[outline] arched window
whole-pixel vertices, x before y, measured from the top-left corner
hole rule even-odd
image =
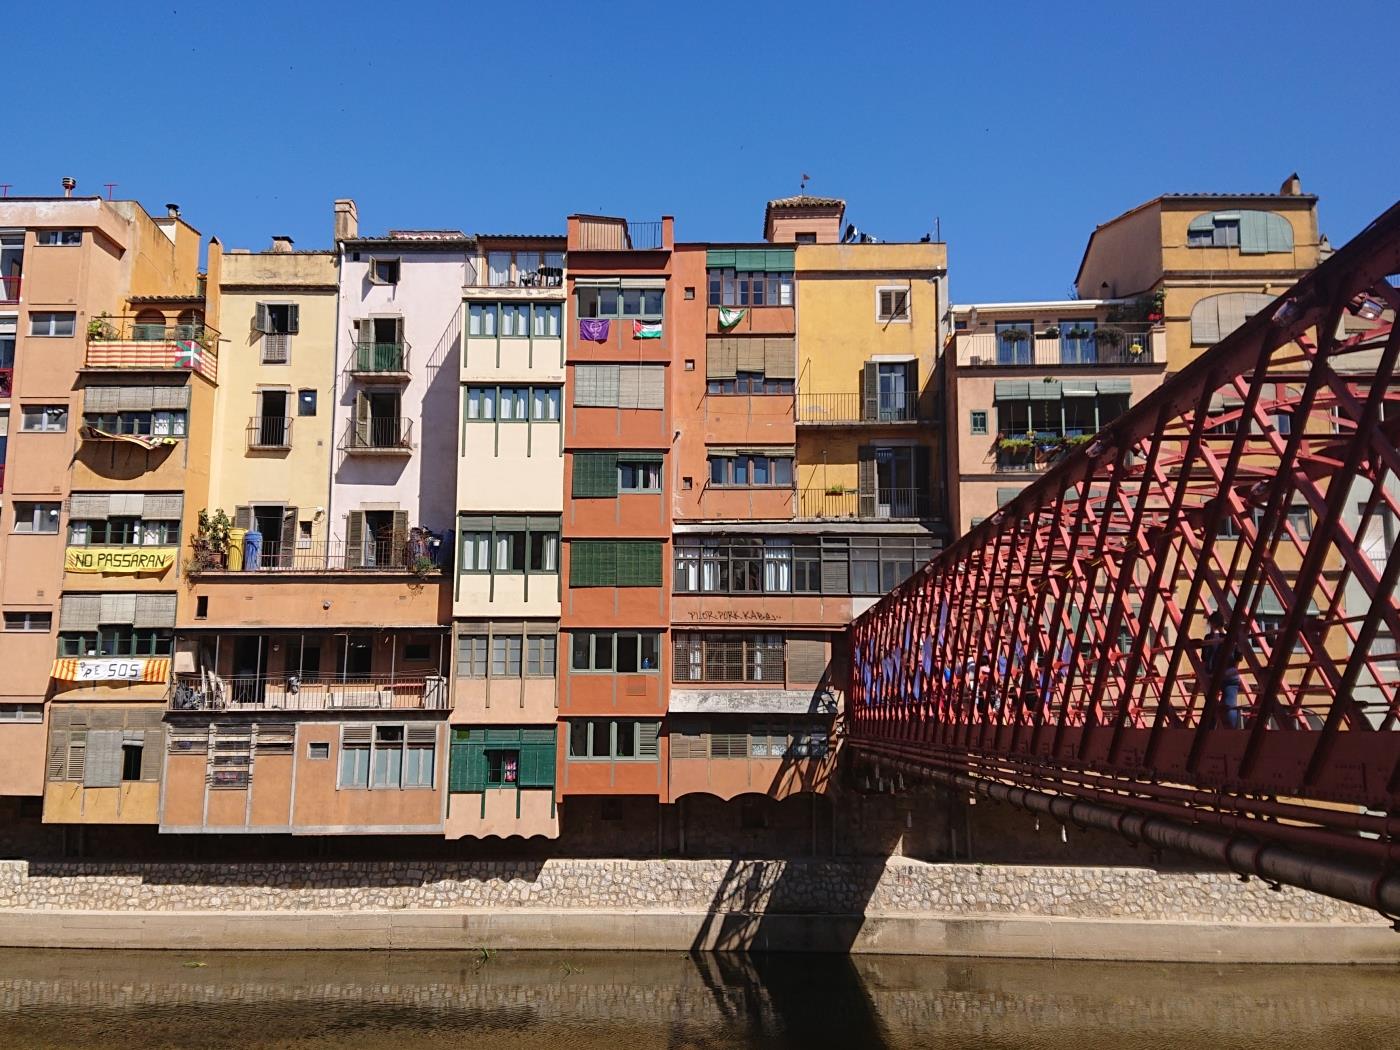
[[[192,309],[182,310],[178,316],[176,338],[180,340],[199,339],[203,337],[203,319],[201,311]]]
[[[1258,293],[1226,293],[1204,298],[1197,302],[1191,312],[1191,341],[1193,345],[1213,345],[1240,327],[1251,317],[1263,310],[1274,301],[1272,296]]]
[[[132,339],[139,341],[162,341],[165,337],[165,330],[166,318],[162,311],[150,308],[138,312],[133,322]]]
[[[1231,210],[1205,213],[1194,218],[1188,226],[1187,243],[1188,247],[1237,247],[1242,254],[1263,254],[1275,252],[1292,252],[1294,245],[1292,227],[1283,216],[1275,213],[1255,210]]]

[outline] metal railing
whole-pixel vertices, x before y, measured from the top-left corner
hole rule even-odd
[[[123,316],[118,317],[102,316],[88,322],[85,367],[103,369],[169,370],[197,372],[212,381],[217,381],[219,331],[202,323],[170,325],[137,321],[135,317]]]
[[[564,265],[556,266],[542,263],[533,269],[522,270],[514,264],[506,275],[490,271],[489,264],[479,273],[475,273],[469,276],[468,286],[474,288],[562,288],[564,283]]]
[[[340,446],[346,452],[411,452],[413,420],[402,417],[379,417],[359,421],[349,420]]]
[[[206,672],[199,674],[179,674],[174,677],[167,694],[167,709],[173,712],[207,712],[253,710],[320,711],[357,710],[446,710],[450,705],[447,678],[437,675],[384,673],[329,673],[225,676]]]
[[[408,539],[392,540],[369,540],[353,545],[339,541],[284,544],[278,539],[265,539],[255,563],[250,563],[245,556],[239,569],[229,570],[227,556],[219,554],[205,572],[282,573],[356,572],[370,571],[431,573],[439,568],[441,546],[434,547]]]
[[[933,501],[931,493],[925,490],[909,488],[882,489],[872,495],[861,495],[853,489],[810,488],[799,491],[798,514],[804,518],[840,519],[868,519],[872,520],[909,518],[924,519],[933,517]]]
[[[215,329],[201,322],[184,324],[168,324],[161,322],[139,321],[136,316],[101,316],[89,322],[87,332],[88,342],[151,342],[174,343],[192,341],[211,348],[216,343],[220,333]]]
[[[251,417],[247,429],[247,447],[254,450],[263,449],[280,450],[290,448],[293,419],[288,417]]]
[[[854,393],[810,393],[799,390],[796,399],[796,422],[800,424],[814,424],[839,425],[865,423],[873,424],[915,422],[925,418],[920,414],[918,393],[911,391],[885,392],[868,394]]]
[[[626,224],[628,246],[633,249],[656,249],[663,247],[663,221],[638,221],[628,220]]]
[[[1082,330],[1082,334],[1070,335],[1074,328],[1062,328],[1052,337],[1022,328],[1024,338],[1007,338],[1006,334],[987,331],[961,332],[957,334],[957,362],[960,367],[1125,367],[1166,364],[1165,330],[1161,327],[1142,324],[1122,324]]]
[[[0,276],[0,302],[10,303],[19,301],[23,279],[19,276]]]
[[[679,636],[673,646],[673,681],[676,685],[711,683],[749,683],[781,686],[786,683],[785,647],[783,643],[771,644],[746,641],[695,641]]]
[[[597,216],[584,216],[579,221],[577,249],[589,251],[615,251],[655,249],[663,247],[664,225],[663,221],[633,221],[615,217]]]
[[[409,355],[410,345],[406,342],[366,342],[356,341],[350,371],[358,373],[407,373],[409,369]]]

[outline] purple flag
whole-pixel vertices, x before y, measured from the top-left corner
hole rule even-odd
[[[579,338],[588,341],[605,342],[609,339],[610,319],[583,318],[579,320]]]

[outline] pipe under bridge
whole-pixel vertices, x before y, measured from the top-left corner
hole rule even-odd
[[[1162,847],[1185,850],[1271,881],[1293,884],[1400,916],[1400,597],[1400,450],[1400,330],[1393,324],[1400,305],[1400,207],[1399,203],[1272,303],[966,534],[851,625],[846,747],[886,785],[915,776]]]

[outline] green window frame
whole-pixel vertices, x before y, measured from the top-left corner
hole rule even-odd
[[[61,631],[58,636],[57,655],[63,657],[170,656],[173,648],[173,630],[168,628],[136,628],[130,625],[100,625],[96,631]]]
[[[665,289],[660,287],[630,287],[624,284],[620,286],[580,286],[575,291],[576,318],[601,318],[660,321],[664,314]]]
[[[970,433],[973,435],[987,435],[989,431],[989,413],[984,409],[982,410],[971,410],[969,419]]]
[[[562,337],[562,303],[472,302],[467,307],[467,338],[501,338],[557,339]]]
[[[134,517],[116,517],[107,519],[85,520],[69,520],[68,544],[72,546],[121,546],[125,547],[158,546],[178,546],[180,541],[180,522],[176,520],[141,519]]]
[[[662,541],[632,540],[571,540],[570,545],[570,587],[614,586],[619,587],[658,587],[662,585]]]
[[[482,517],[463,515],[459,517],[459,575],[555,575],[559,572],[560,518],[553,516],[500,516]]]
[[[448,778],[449,793],[483,792],[488,789],[553,788],[556,780],[556,759],[557,737],[555,728],[491,727],[469,727],[452,729]],[[512,753],[517,758],[514,780],[505,779],[506,759]]]
[[[188,414],[186,410],[153,410],[110,413],[84,413],[84,425],[112,434],[181,438],[187,435]]]

